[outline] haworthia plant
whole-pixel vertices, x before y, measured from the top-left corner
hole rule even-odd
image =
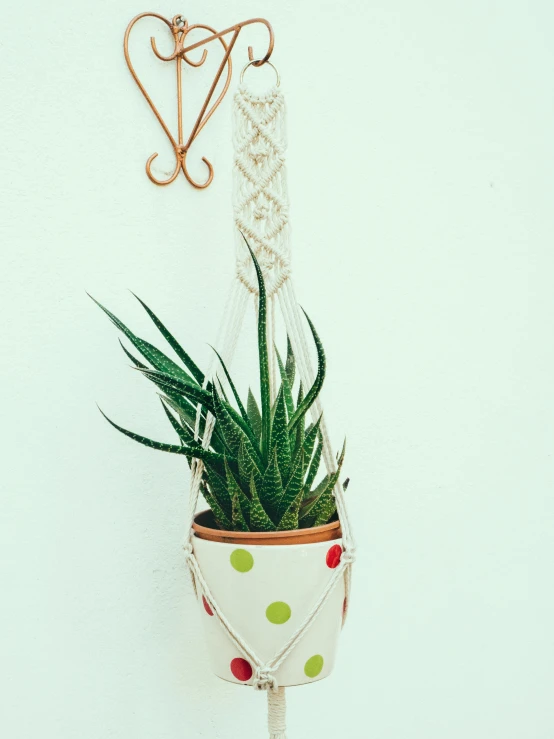
[[[219,378],[207,383],[203,373],[160,320],[143,301],[137,298],[181,363],[177,364],[153,345],[137,336],[101,304],[95,301],[141,356],[140,360],[121,343],[123,350],[136,369],[159,388],[164,412],[178,437],[177,444],[158,442],[123,428],[106,417],[115,428],[132,439],[152,448],[185,456],[190,464],[194,458],[203,462],[202,492],[212,512],[216,523],[221,529],[264,532],[313,527],[329,522],[337,515],[333,493],[344,459],[344,446],[338,458],[337,470],[316,484],[322,453],[321,421],[307,425],[307,414],[320,392],[325,376],[325,356],[322,344],[311,320],[306,316],[314,341],[318,358],[317,374],[312,387],[295,389],[295,360],[290,341],[287,341],[287,355],[284,363],[277,352],[280,380],[274,402],[270,396],[270,374],[267,336],[266,292],[262,272],[253,252],[248,246],[255,266],[259,290],[258,315],[259,405],[251,389],[243,404],[223,359],[217,354],[229,394],[225,393]],[[214,415],[216,421],[209,447],[205,450],[200,442],[208,414]]]

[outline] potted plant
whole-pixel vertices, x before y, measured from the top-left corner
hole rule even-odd
[[[343,464],[345,447],[338,456],[336,471],[318,477],[322,453],[321,418],[310,424],[306,418],[321,390],[325,375],[325,353],[312,321],[306,316],[317,351],[318,365],[313,386],[305,389],[295,377],[295,358],[289,340],[284,362],[275,348],[280,380],[275,399],[270,398],[269,349],[267,340],[266,293],[262,271],[251,249],[259,287],[258,316],[259,405],[251,389],[244,403],[222,358],[217,354],[223,375],[210,381],[148,306],[138,299],[179,360],[180,364],[135,334],[103,306],[97,303],[141,355],[141,360],[122,344],[123,350],[135,367],[159,389],[163,409],[178,438],[179,444],[161,443],[130,431],[105,418],[121,433],[151,448],[183,455],[191,466],[201,461],[201,490],[210,508],[195,515],[191,547],[209,592],[197,589],[214,671],[221,678],[246,685],[256,681],[255,667],[240,653],[214,614],[220,612],[262,660],[269,660],[299,630],[342,559],[341,532],[333,492]],[[304,684],[327,676],[332,668],[343,615],[344,586],[342,582],[331,590],[309,629],[272,676],[279,686]],[[203,433],[215,418],[209,445],[202,446]]]

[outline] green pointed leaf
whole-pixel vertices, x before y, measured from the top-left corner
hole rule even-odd
[[[212,495],[216,498],[219,505],[224,511],[228,518],[232,517],[232,501],[228,489],[226,477],[222,477],[218,470],[212,465],[206,463],[205,471],[207,482]],[[224,465],[222,472],[226,476],[226,469]]]
[[[336,501],[333,495],[329,492],[322,496],[312,511],[313,520],[312,527],[319,526],[327,524],[336,511]]]
[[[202,493],[213,513],[216,522],[220,529],[225,530],[232,530],[232,522],[226,513],[219,504],[219,502],[205,483],[202,486]]]
[[[191,358],[167,329],[164,325],[150,309],[138,296],[133,293],[134,297],[139,301],[150,317],[164,338],[172,348],[199,385],[203,385],[204,379],[204,375]]]
[[[225,418],[230,418],[234,425],[238,427],[242,435],[249,431],[242,426],[243,422],[239,414],[230,406],[218,397],[213,384],[210,392],[189,384],[183,382],[166,374],[153,370],[139,370],[142,374],[151,379],[168,394],[172,394],[181,393],[192,405],[192,402],[203,405],[217,418],[219,413],[220,415],[225,414]],[[215,410],[214,399],[217,396],[219,412]],[[238,442],[237,449],[230,448],[231,453],[235,456],[238,450]]]
[[[242,427],[237,423],[235,418],[231,416],[228,406],[222,402],[214,386],[212,389],[212,401],[213,411],[216,418],[216,428],[219,424],[219,428],[226,444],[234,457],[238,456],[241,441],[244,442],[245,448],[248,452],[255,460],[259,459],[259,452],[257,452],[248,436]]]
[[[301,512],[301,518],[304,518],[310,514],[314,506],[322,495],[329,491],[332,476],[327,473],[320,481],[314,490],[308,490],[304,487],[304,499]]]
[[[164,411],[172,426],[178,435],[180,440],[182,444],[186,443],[195,442],[194,435],[190,433],[187,429],[182,426],[168,409],[165,403],[161,399],[161,403]]]
[[[194,431],[196,426],[197,406],[193,405],[185,398],[176,394],[173,393],[160,396],[179,416],[184,427],[186,425],[194,437]],[[211,437],[210,446],[217,452],[223,454],[225,450],[225,445],[217,426],[214,426]],[[205,430],[206,416],[206,412],[202,409],[201,414],[198,437],[202,440]]]
[[[169,404],[175,412],[177,412],[182,421],[186,422],[193,430],[196,423],[196,414],[197,406],[187,399],[181,396],[175,391],[171,389],[162,383],[157,382],[154,377],[149,377],[155,384],[166,392],[167,396],[162,399]],[[131,354],[119,339],[121,347],[126,355],[137,368],[143,370],[149,370],[149,368],[138,360],[135,356]],[[202,437],[205,420],[205,413],[203,413],[200,434]]]
[[[304,448],[306,458],[310,460],[308,471],[304,485],[305,497],[307,497],[317,474],[320,466],[323,445],[320,431],[319,431],[321,416],[317,423],[313,425],[306,437]],[[313,453],[313,445],[317,438],[317,445]]]
[[[232,500],[233,511],[232,512],[232,530],[237,531],[250,531],[249,527],[240,504],[239,494],[235,493]]]
[[[232,520],[233,530],[238,531],[249,531],[249,526],[245,515],[243,498],[245,498],[244,494],[237,483],[231,470],[226,461],[225,463],[228,491],[232,501]]]
[[[291,387],[288,378],[285,367],[283,364],[277,348],[275,346],[275,351],[281,379],[281,384],[283,391],[288,418],[292,417],[295,410]]]
[[[249,387],[247,405],[247,414],[256,439],[259,445],[261,440],[262,424],[261,416],[257,402],[250,388]]]
[[[258,346],[260,381],[261,412],[262,422],[261,449],[263,458],[267,460],[271,427],[271,421],[270,414],[271,410],[270,391],[269,359],[267,341],[267,303],[265,286],[261,269],[254,253],[245,238],[246,245],[251,255],[255,267],[259,289],[258,310]]]
[[[195,396],[196,403],[179,393],[175,388],[178,381],[165,374],[148,368],[144,365],[138,362],[137,367],[145,377],[154,383],[158,388],[164,392],[163,398],[179,415],[194,430],[196,422],[197,403],[205,399],[197,394]],[[201,415],[201,421],[199,431],[199,436],[202,437],[204,432],[206,417],[204,409]]]
[[[293,352],[292,345],[288,336],[287,337],[287,352],[286,363],[285,367],[289,385],[292,388],[294,384],[295,374],[295,358]]]
[[[282,480],[284,481],[288,480],[291,462],[291,454],[287,424],[287,416],[283,388],[282,384],[276,399],[274,412],[271,425],[270,448],[276,449],[279,468]]]
[[[299,528],[299,511],[301,504],[303,491],[301,487],[297,495],[286,510],[278,525],[278,530],[294,530]]]
[[[191,382],[185,381],[167,373],[153,369],[143,369],[137,368],[139,372],[152,381],[162,389],[166,391],[183,395],[193,404],[201,404],[212,412],[213,406],[211,392],[199,387]]]
[[[131,342],[150,363],[155,369],[182,380],[194,383],[193,378],[162,352],[148,342],[142,339],[137,336],[111,312],[91,296],[89,297],[102,309],[114,324]]]
[[[161,400],[169,406],[172,410],[178,414],[182,425],[188,427],[194,439],[194,431],[196,423],[197,406],[192,405],[187,399],[172,392],[171,394],[160,395]],[[199,438],[202,438],[205,426],[206,416],[205,412],[201,411],[201,421],[199,429]]]
[[[248,426],[254,436],[254,431],[252,428],[249,417],[246,410],[243,405],[235,385],[227,368],[221,356],[216,349],[212,347],[213,351],[216,353],[234,397],[241,416],[246,426]]]
[[[346,441],[345,441],[340,455],[336,471],[332,475],[327,474],[310,496],[304,503],[301,508],[300,515],[302,525],[308,527],[325,524],[333,514],[336,508],[336,502],[333,494],[333,490],[339,478],[345,454]]]
[[[239,448],[238,455],[238,461],[239,475],[242,489],[246,489],[252,476],[254,479],[257,485],[261,485],[262,475],[256,460],[249,450],[249,449],[242,438]]]
[[[121,339],[118,339],[121,347],[126,355],[137,368],[143,369],[147,369],[147,366],[142,363],[135,357],[130,353],[122,342]]]
[[[140,443],[153,449],[179,454],[192,458],[196,458],[204,460],[211,460],[215,462],[223,462],[223,456],[199,447],[190,448],[190,446],[176,445],[158,442],[125,429],[114,422],[110,419],[99,409],[102,414],[111,425],[119,431],[130,438]]]
[[[291,430],[289,426],[289,437],[295,439],[294,445],[296,450],[303,445],[305,436],[305,417],[295,426],[297,427]],[[301,382],[299,386],[296,408],[300,407],[302,403],[303,399],[303,387]]]
[[[239,500],[244,517],[247,522],[251,521],[250,520],[250,507],[251,503],[249,499],[239,487]],[[249,529],[250,530],[249,522]]]
[[[318,356],[318,365],[317,374],[313,384],[303,401],[298,406],[292,418],[289,422],[289,430],[294,429],[299,422],[303,419],[309,409],[315,401],[321,389],[325,378],[326,364],[326,360],[325,355],[321,341],[310,318],[304,313],[309,324],[316,347]]]
[[[197,407],[190,404],[188,400],[175,394],[166,394],[159,397],[177,413],[181,421],[181,425],[189,431],[194,439],[195,432]],[[210,440],[210,448],[217,453],[222,454],[227,450],[224,442],[216,425],[213,429]],[[206,417],[205,411],[201,413],[198,437],[202,439],[205,431]]]
[[[322,452],[322,444],[320,439],[318,441],[315,452],[308,469],[308,473],[306,477],[304,489],[305,493],[305,497],[309,497],[309,492],[313,483],[318,472],[321,460]]]
[[[307,460],[311,459],[316,441],[318,438],[321,442],[321,437],[320,428],[322,416],[320,416],[318,420],[313,424],[309,428],[305,436],[303,447],[305,455]]]
[[[303,449],[296,455],[290,478],[284,490],[282,498],[279,505],[279,515],[282,517],[303,490],[303,484],[305,468],[305,457]]]
[[[270,457],[270,461],[263,477],[260,493],[260,500],[263,500],[263,505],[271,519],[275,522],[279,519],[279,508],[283,493],[283,485],[279,469],[277,458],[277,451],[275,448]]]
[[[274,531],[277,529],[263,507],[258,495],[254,476],[252,475],[250,482],[250,491],[251,495],[250,508],[250,529],[253,531]]]

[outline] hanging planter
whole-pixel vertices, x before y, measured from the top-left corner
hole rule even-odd
[[[244,639],[266,664],[298,629],[329,581],[342,556],[339,521],[312,528],[279,532],[238,532],[218,530],[211,514],[208,510],[195,517],[193,545],[194,554],[215,601]],[[273,675],[280,687],[299,685],[328,677],[333,667],[344,610],[345,590],[342,581],[333,591],[307,634]],[[213,670],[221,679],[252,685],[256,681],[255,666],[239,652],[215,618],[214,606],[199,592],[199,602]]]
[[[122,344],[126,356],[159,391],[164,413],[177,436],[178,443],[159,442],[126,429],[107,419],[119,432],[151,448],[185,456],[191,471],[190,508],[185,551],[199,605],[214,673],[224,680],[268,691],[270,739],[285,739],[284,687],[307,684],[327,677],[333,669],[339,634],[347,612],[354,547],[343,496],[347,484],[339,482],[346,448],[335,454],[329,441],[319,397],[325,377],[326,361],[323,345],[311,320],[300,312],[292,287],[284,151],[284,100],[277,84],[264,95],[254,95],[241,85],[235,97],[235,130],[234,205],[238,239],[236,276],[224,314],[223,326],[211,366],[205,374],[150,308],[138,299],[178,361],[135,334],[105,307],[97,303],[140,355]],[[229,370],[250,295],[257,301],[258,389],[241,398]],[[176,61],[180,96],[180,62],[191,63],[185,41],[190,26],[177,15],[168,25],[173,31],[176,53],[164,60]],[[254,19],[210,37],[206,42],[233,31],[233,42],[226,49],[216,82],[227,64],[226,91],[230,78],[230,51],[241,28]],[[276,348],[276,312],[279,305],[288,335],[284,360]],[[180,141],[174,143],[178,164],[192,184],[185,165],[187,147]],[[131,73],[160,121],[159,114],[136,76],[127,53],[128,32],[140,15],[129,26],[124,49]],[[263,21],[270,30],[270,45],[265,58],[249,62],[243,70],[267,63],[274,44],[270,25]],[[317,355],[317,370],[311,371],[307,332]],[[210,508],[197,513],[201,494]]]

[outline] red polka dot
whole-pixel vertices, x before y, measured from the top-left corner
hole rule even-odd
[[[202,595],[202,600],[203,606],[206,612],[209,616],[213,616],[214,615],[213,611],[210,606],[204,595]]]
[[[235,678],[241,681],[246,682],[252,677],[253,671],[252,667],[249,662],[242,658],[234,658],[230,664],[230,668],[232,673]]]
[[[333,546],[327,551],[326,562],[327,566],[332,569],[336,568],[339,564],[341,560],[342,551],[342,547],[338,544]]]

